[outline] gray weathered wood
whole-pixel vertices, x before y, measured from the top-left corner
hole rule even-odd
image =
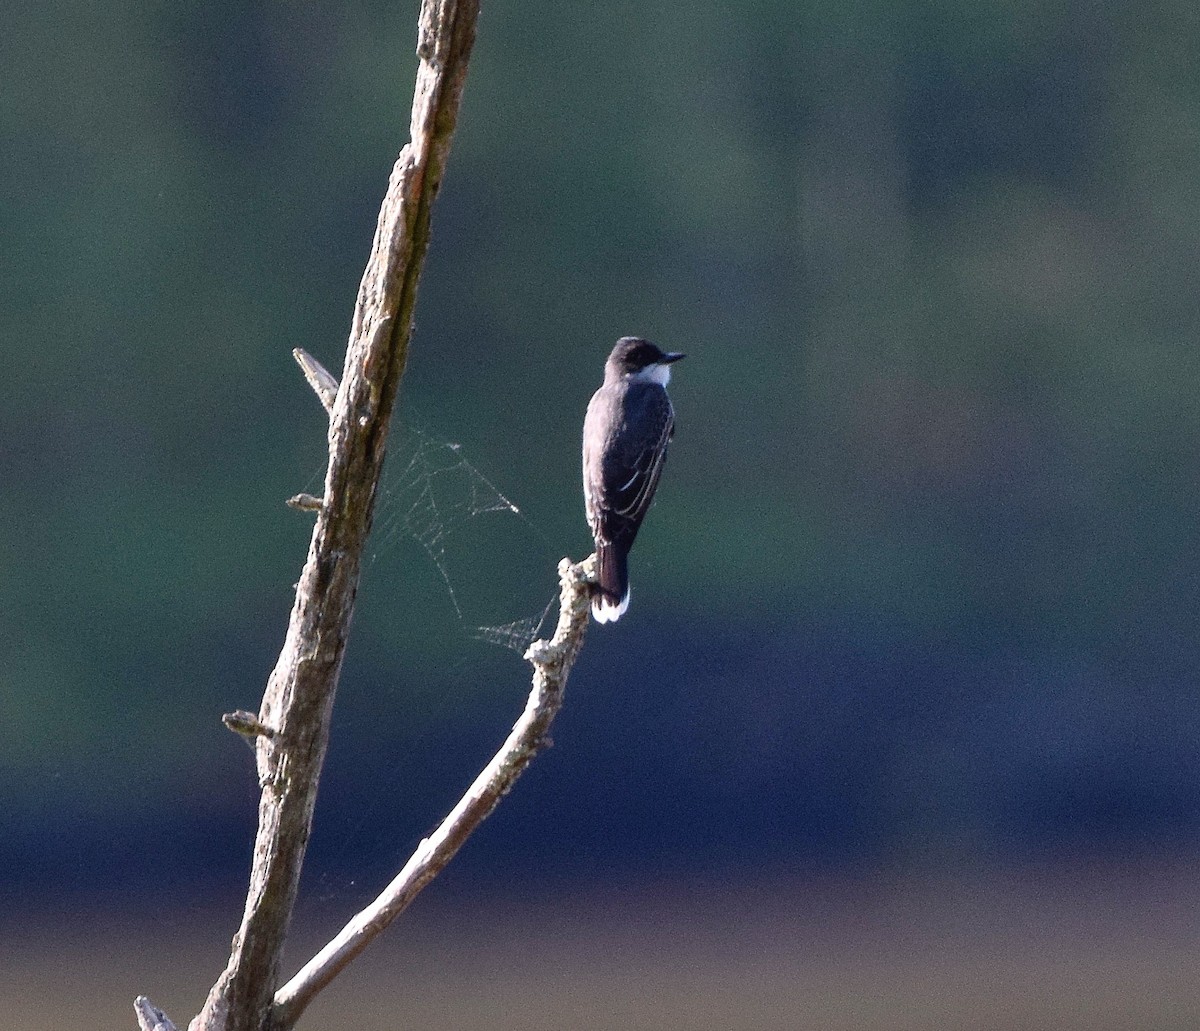
[[[501,748],[437,829],[420,843],[410,859],[382,893],[347,923],[344,928],[275,995],[275,1027],[292,1027],[306,1006],[410,904],[422,890],[446,866],[469,836],[490,814],[538,752],[549,743],[548,730],[561,705],[566,681],[584,640],[588,623],[595,557],[577,565],[564,558],[559,564],[561,613],[552,639],[535,641],[525,655],[534,667],[532,687],[524,710]]]
[[[234,939],[230,959],[189,1031],[278,1031],[287,1025],[273,1024],[272,1002],[279,981],[280,959],[295,900],[328,739],[330,717],[359,580],[361,554],[369,532],[393,406],[404,370],[420,271],[429,240],[431,209],[444,173],[474,39],[480,0],[423,0],[419,24],[419,65],[410,126],[411,139],[395,163],[379,218],[370,259],[360,286],[342,378],[329,420],[329,460],[323,496],[281,654],[266,688],[258,719],[268,732],[255,737],[261,795],[251,877],[242,923]]]
[[[141,1031],[177,1031],[176,1027],[165,1014],[147,998],[139,995],[135,1000],[135,1011]]]

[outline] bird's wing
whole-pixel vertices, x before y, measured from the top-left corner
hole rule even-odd
[[[631,412],[630,423],[641,428],[635,439],[617,440],[607,456],[603,471],[606,517],[603,535],[610,538],[623,532],[634,536],[652,501],[660,478],[668,445],[673,434],[674,420],[671,404],[661,387],[647,385],[630,398]]]

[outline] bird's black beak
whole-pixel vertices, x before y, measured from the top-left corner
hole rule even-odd
[[[665,354],[662,360],[663,363],[673,363],[686,357],[686,353],[676,352],[670,352]]]

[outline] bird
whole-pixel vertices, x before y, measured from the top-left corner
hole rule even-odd
[[[593,617],[600,623],[615,622],[629,607],[628,555],[655,493],[674,428],[674,412],[666,391],[673,364],[686,356],[680,352],[664,352],[650,342],[638,337],[621,337],[606,360],[603,385],[595,392],[588,405],[583,430],[582,472],[586,515],[596,545],[597,581],[593,587],[591,605]]]

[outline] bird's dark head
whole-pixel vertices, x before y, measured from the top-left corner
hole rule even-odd
[[[606,362],[606,380],[610,381],[628,377],[651,380],[666,385],[670,375],[669,365],[685,357],[681,352],[664,352],[651,342],[635,337],[622,337],[615,345]]]

